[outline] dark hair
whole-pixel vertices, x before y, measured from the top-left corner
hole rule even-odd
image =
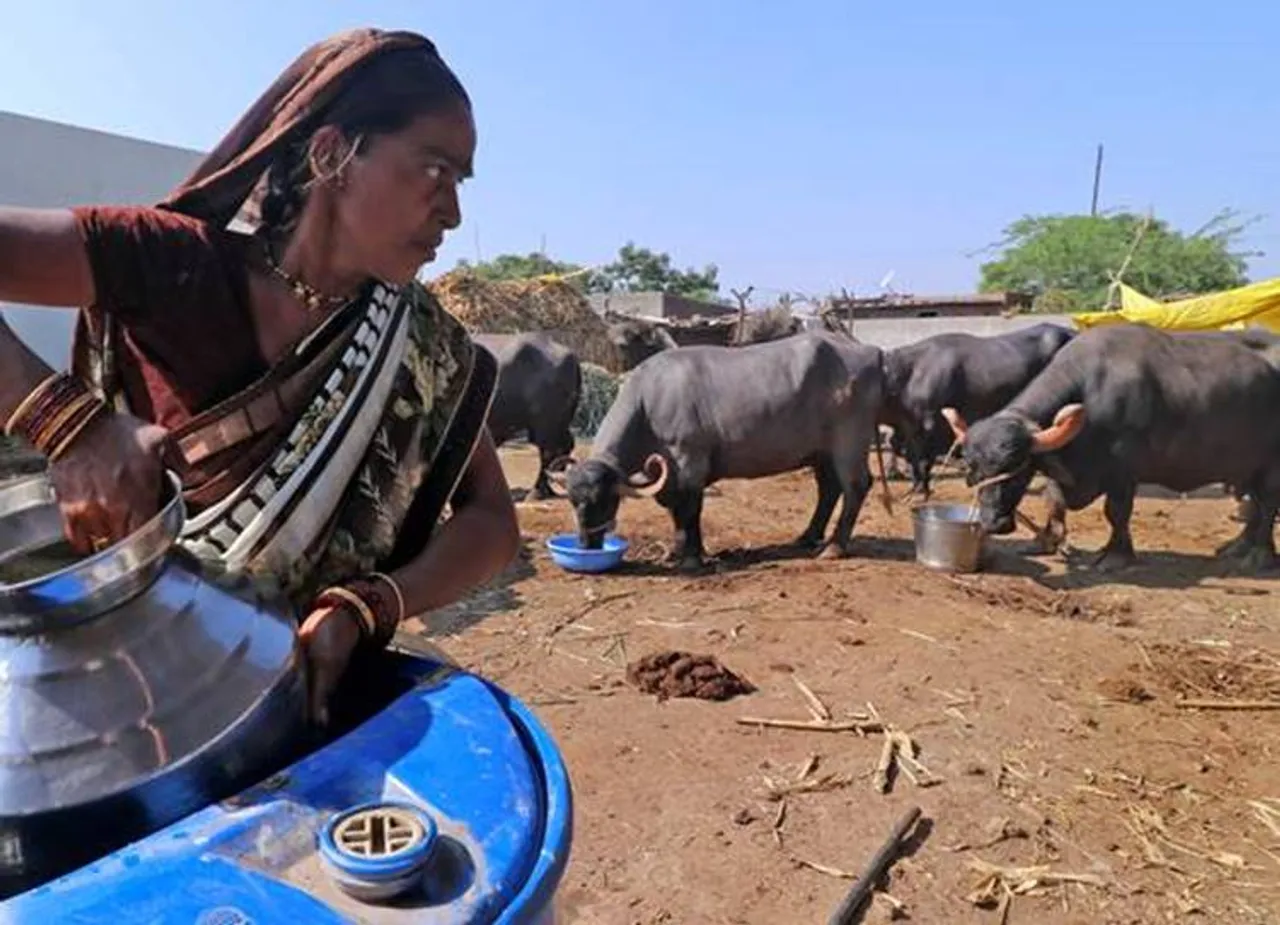
[[[418,49],[404,49],[389,53],[366,64],[357,80],[329,106],[316,114],[313,128],[282,149],[268,169],[264,194],[259,208],[262,229],[268,237],[278,237],[293,229],[306,201],[308,185],[314,179],[309,156],[312,137],[320,127],[335,126],[351,142],[401,131],[415,119],[460,103],[470,110],[470,100],[461,82],[438,55]]]

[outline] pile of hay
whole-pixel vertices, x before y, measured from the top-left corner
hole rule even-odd
[[[452,271],[431,281],[427,286],[449,312],[474,333],[508,333],[545,332],[574,351],[582,362],[617,371],[622,370],[621,357],[609,338],[606,323],[592,311],[580,291],[564,281],[541,279],[498,281],[484,280],[464,269]]]
[[[616,376],[596,364],[584,363],[582,367],[582,391],[571,427],[572,431],[581,438],[590,439],[594,437],[600,424],[614,401],[625,376]]]

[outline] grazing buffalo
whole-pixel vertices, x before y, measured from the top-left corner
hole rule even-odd
[[[652,496],[671,513],[675,528],[674,557],[683,568],[699,567],[704,557],[700,515],[705,488],[721,479],[755,479],[811,466],[819,488],[816,508],[798,543],[811,547],[821,546],[837,500],[843,497],[843,507],[827,555],[848,553],[851,532],[872,481],[866,460],[876,434],[876,414],[883,396],[882,351],[836,335],[816,331],[766,343],[740,347],[692,345],[658,353],[631,372],[599,428],[590,458],[569,468],[561,478],[576,512],[581,545],[599,549],[605,532],[613,527],[621,496]]]
[[[1059,506],[1078,511],[1103,495],[1111,536],[1095,562],[1104,571],[1122,567],[1135,560],[1129,525],[1137,486],[1145,482],[1183,493],[1220,482],[1247,493],[1253,500],[1242,534],[1218,550],[1220,555],[1241,559],[1245,568],[1257,571],[1274,565],[1273,527],[1280,493],[1280,375],[1267,353],[1236,335],[1166,332],[1141,325],[1117,324],[1081,333],[1057,353],[1043,372],[1003,410],[970,426],[953,408],[944,412],[965,448],[970,484],[978,487],[982,524],[989,533],[1001,534],[1013,531],[1015,510],[1036,470],[1046,475]]]
[[[623,371],[629,371],[655,354],[678,346],[670,334],[664,327],[653,322],[637,319],[614,318],[609,321],[607,329],[608,338],[617,350],[623,365]]]
[[[573,453],[574,439],[570,428],[580,398],[582,383],[580,363],[572,351],[544,334],[478,334],[473,337],[478,344],[493,353],[499,364],[499,377],[488,420],[488,427],[496,446],[523,434],[539,451],[539,469],[531,496],[540,500],[551,496],[547,479],[548,467],[552,461]]]
[[[912,471],[913,489],[929,497],[932,463],[949,452],[954,438],[940,412],[945,406],[957,410],[967,421],[975,421],[993,414],[1012,400],[1074,335],[1070,329],[1050,324],[1038,324],[996,336],[981,337],[963,333],[945,333],[890,351],[886,357],[887,400],[880,420],[894,428],[894,449],[905,456]]]

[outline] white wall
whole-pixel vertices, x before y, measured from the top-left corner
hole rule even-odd
[[[201,152],[129,138],[0,111],[0,205],[28,207],[65,207],[81,204],[148,204],[158,201],[189,175],[203,156]],[[66,367],[75,313],[68,311],[22,308],[0,301],[0,309],[21,338],[55,368]]]
[[[1075,331],[1070,315],[1019,315],[1007,318],[1000,316],[981,316],[854,320],[853,333],[858,340],[885,349],[894,349],[937,334],[948,333],[967,333],[979,336],[991,336],[1042,323],[1053,323]]]

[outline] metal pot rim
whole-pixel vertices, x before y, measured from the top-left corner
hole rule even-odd
[[[175,472],[165,471],[169,497],[155,516],[131,535],[109,547],[62,568],[15,584],[0,583],[0,632],[19,632],[42,631],[83,621],[113,609],[148,586],[179,537],[186,518],[181,482]],[[36,482],[43,482],[47,488],[48,504],[57,504],[47,473],[19,480],[8,491],[29,493]],[[0,499],[7,491],[0,488]]]

